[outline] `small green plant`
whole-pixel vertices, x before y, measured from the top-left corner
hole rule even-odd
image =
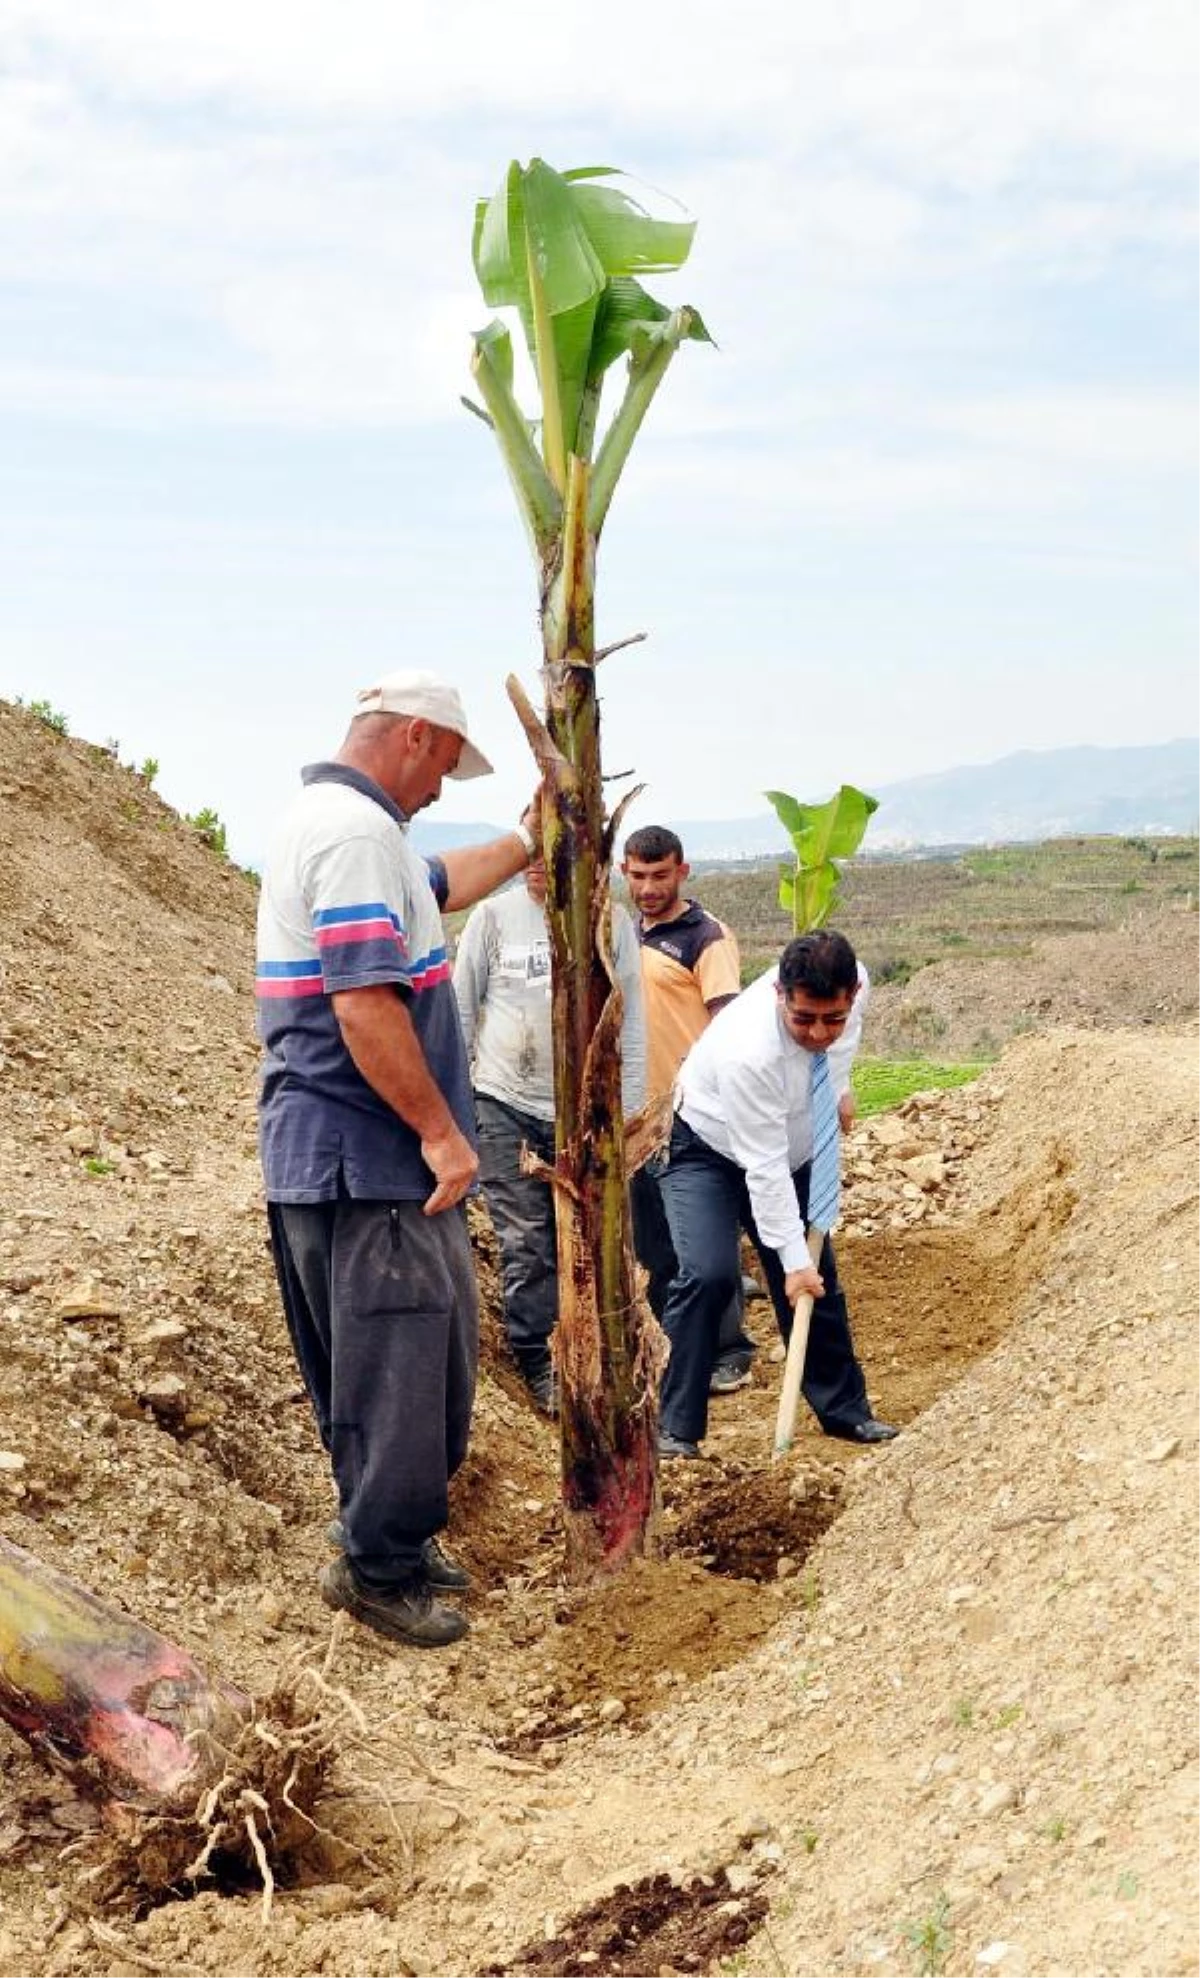
[[[109,1175],[114,1171],[112,1162],[100,1157],[93,1156],[86,1159],[83,1164],[85,1171],[91,1175],[102,1176]]]
[[[223,858],[228,858],[228,850],[226,828],[215,809],[205,807],[195,814],[187,816],[186,821],[196,830],[204,844]]]
[[[953,1709],[953,1719],[956,1725],[962,1728],[972,1728],[975,1722],[975,1705],[972,1699],[964,1697],[957,1700]]]
[[[53,707],[49,700],[39,699],[28,702],[28,711],[36,718],[59,735],[66,736],[69,731],[67,716]]]
[[[803,1575],[800,1582],[801,1599],[806,1612],[811,1616],[815,1613],[819,1605],[821,1594],[820,1584],[815,1571],[810,1568]]]
[[[158,759],[147,756],[142,762],[136,773],[148,788],[152,787],[159,771],[160,765]]]
[[[806,1853],[811,1855],[815,1851],[819,1841],[819,1834],[814,1828],[806,1827],[801,1830],[799,1837]]]
[[[796,935],[825,925],[838,900],[839,870],[834,860],[854,855],[879,801],[850,785],[842,785],[837,794],[821,806],[806,806],[782,791],[764,792],[791,839],[795,861],[794,868],[780,868],[779,903],[791,916]]]
[[[937,1978],[943,1971],[952,1946],[949,1901],[943,1890],[936,1896],[932,1909],[925,1917],[906,1926],[904,1936],[906,1942],[919,1960],[915,1967],[921,1978]]]
[[[993,1720],[993,1729],[1000,1730],[1007,1728],[1019,1721],[1023,1714],[1023,1706],[1019,1703],[1014,1703],[1003,1707],[995,1713]]]
[[[1139,1886],[1139,1878],[1134,1871],[1127,1869],[1121,1872],[1116,1885],[1116,1895],[1123,1900],[1129,1900],[1136,1896]]]
[[[1067,1824],[1063,1816],[1056,1816],[1046,1824],[1042,1831],[1046,1839],[1054,1843],[1059,1843],[1065,1838]]]

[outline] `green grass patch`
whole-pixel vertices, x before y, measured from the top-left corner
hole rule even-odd
[[[969,1083],[989,1067],[985,1061],[946,1063],[920,1058],[893,1060],[861,1058],[853,1065],[851,1077],[860,1117],[864,1118],[896,1106],[914,1092],[955,1087]]]

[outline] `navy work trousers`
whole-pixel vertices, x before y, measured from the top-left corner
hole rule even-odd
[[[542,1178],[521,1172],[519,1156],[522,1145],[551,1165],[555,1157],[555,1125],[477,1092],[476,1103],[481,1184],[501,1255],[504,1323],[512,1352],[527,1379],[538,1377],[550,1368],[549,1339],[557,1318],[558,1290],[555,1214],[552,1190]]]
[[[448,1483],[466,1455],[478,1359],[478,1297],[464,1205],[426,1218],[419,1203],[343,1199],[315,1204],[267,1204],[272,1248],[292,1343],[335,1476],[348,1556],[363,1582],[384,1587],[398,1582],[420,1568],[422,1544],[448,1522]]]
[[[662,1320],[671,1348],[661,1392],[661,1429],[674,1437],[696,1442],[706,1434],[709,1381],[717,1353],[721,1316],[740,1277],[739,1231],[745,1229],[758,1253],[783,1339],[789,1339],[793,1314],[784,1291],[785,1275],[776,1250],[764,1246],[754,1222],[744,1170],[710,1147],[677,1115],[660,1183],[677,1261]],[[844,1429],[871,1417],[864,1376],[856,1355],[831,1243],[825,1240],[819,1266],[826,1290],[813,1306],[802,1391],[824,1429]],[[806,1164],[792,1176],[802,1217],[807,1207],[809,1170]]]
[[[630,1191],[634,1245],[637,1258],[648,1273],[647,1297],[655,1317],[662,1323],[670,1287],[678,1267],[660,1183],[661,1161],[651,1161],[638,1170],[631,1178]],[[721,1314],[718,1331],[717,1360],[747,1369],[758,1349],[744,1330],[745,1297],[739,1267],[735,1289]]]

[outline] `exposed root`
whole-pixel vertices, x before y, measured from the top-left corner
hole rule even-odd
[[[319,1669],[297,1658],[282,1673],[273,1693],[255,1704],[252,1716],[227,1746],[210,1740],[199,1749],[205,1786],[191,1803],[169,1809],[112,1804],[105,1808],[105,1825],[74,1851],[91,1858],[78,1887],[78,1901],[90,1909],[100,1903],[143,1913],[168,1897],[192,1894],[201,1885],[262,1890],[262,1921],[269,1922],[277,1886],[293,1881],[303,1858],[319,1863],[330,1851],[348,1855],[377,1875],[383,1870],[363,1849],[317,1817],[320,1806],[337,1800],[384,1802],[398,1834],[402,1832],[394,1811],[396,1779],[411,1773],[414,1790],[398,1797],[416,1807],[423,1795],[417,1785],[420,1769],[379,1726],[370,1727],[355,1701],[328,1680],[340,1628],[335,1623],[329,1651]],[[358,1774],[348,1759],[352,1751],[363,1755],[362,1775],[382,1766],[389,1784]],[[404,1850],[410,1864],[415,1841],[410,1834]]]

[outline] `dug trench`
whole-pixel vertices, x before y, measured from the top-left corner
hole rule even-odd
[[[1069,1022],[1087,992],[1087,1029],[1021,1036],[975,1086],[917,1100],[853,1130],[839,1255],[874,1406],[906,1432],[879,1452],[825,1440],[806,1417],[786,1465],[768,1461],[779,1374],[763,1309],[750,1308],[760,1348],[751,1387],[714,1403],[704,1463],[665,1470],[659,1556],[590,1595],[564,1587],[555,1434],[530,1408],[498,1348],[496,1284],[482,1216],[476,1217],[486,1343],[471,1453],[454,1489],[449,1544],[475,1574],[468,1639],[434,1656],[394,1648],[320,1605],[330,1482],[290,1355],[265,1240],[254,1123],[253,887],[116,761],[0,703],[0,954],[0,1531],[260,1698],[291,1697],[338,1728],[315,1826],[279,1870],[269,1915],[256,1884],[202,1882],[164,1901],[91,1879],[99,1809],[0,1730],[0,1975],[25,1978],[463,1974],[493,1967],[858,1973],[912,1969],[911,1932],[949,1910],[947,1971],[1195,1971],[1194,1790],[1195,1501],[1179,1474],[1195,1456],[1195,912],[1163,912],[1138,937],[1162,981],[1131,983],[1128,939],[1035,957],[988,995],[983,963],[957,983],[970,1026],[1019,1009],[1041,1030],[1030,971],[1061,986]]]
[[[412,1968],[471,1970],[485,1942],[512,1934],[495,1871],[536,1860],[538,1805],[552,1806],[558,1768],[620,1727],[637,1734],[717,1671],[735,1672],[789,1610],[816,1600],[810,1553],[837,1517],[848,1473],[887,1457],[823,1437],[808,1416],[786,1463],[770,1461],[782,1355],[768,1303],[751,1302],[746,1319],[758,1350],[749,1386],[713,1401],[703,1461],[664,1465],[654,1554],[606,1585],[579,1592],[563,1583],[555,1430],[532,1412],[503,1348],[493,1244],[483,1211],[471,1212],[483,1305],[483,1375],[473,1451],[453,1490],[452,1542],[474,1577],[471,1638],[440,1658],[398,1653],[346,1623],[334,1627],[333,1679],[371,1723],[404,1723],[400,1742],[364,1735],[334,1778],[309,1841],[277,1861],[276,1933],[308,1928],[316,1918],[365,1911],[372,1932],[327,1945],[315,1970],[390,1970],[382,1917],[413,1923],[416,1898],[450,1913],[426,1924],[454,1955]],[[144,1591],[137,1609],[181,1633],[208,1633],[195,1596],[242,1623],[238,1675],[264,1689],[295,1642],[327,1663],[329,1635],[312,1587],[330,1504],[304,1401],[270,1319],[270,1282],[260,1239],[243,1217],[235,1243],[191,1229],[164,1259],[177,1303],[181,1250],[192,1294],[222,1298],[231,1331],[250,1323],[259,1340],[235,1354],[223,1326],[199,1338],[152,1326],[150,1361],[186,1367],[190,1410],[127,1405],[152,1387],[115,1316],[69,1327],[58,1347],[79,1353],[111,1447],[138,1438],[138,1469],[160,1457],[158,1488],[138,1478],[143,1513],[133,1548],[102,1547]],[[1004,1335],[1019,1292],[1010,1259],[1066,1220],[1073,1199],[1069,1179],[1052,1160],[980,1214],[861,1234],[851,1213],[838,1250],[875,1411],[905,1427]],[[769,1918],[771,1869],[749,1831],[732,1837],[729,1860],[610,1883],[608,1892],[564,1913],[557,1897],[537,1936],[488,1970],[566,1972],[706,1971],[733,1954]],[[276,1969],[249,1961],[236,1921],[250,1898],[243,1867],[214,1862],[206,1889],[115,1890],[109,1861],[101,1920],[86,1912],[98,1883],[85,1848],[86,1880],[61,1884],[67,1957],[45,1969],[82,1970],[109,1942],[102,1914],[136,1910],[144,1969],[163,1969],[216,1927],[238,1969]],[[29,1867],[50,1836],[90,1825],[64,1789],[49,1797],[17,1752],[7,1752],[9,1863]],[[12,1535],[37,1550],[37,1527],[71,1518],[82,1470],[46,1448]],[[469,1809],[481,1770],[512,1788],[511,1804]],[[187,1564],[165,1581],[161,1555],[182,1540]],[[104,1493],[103,1467],[91,1477],[92,1515]],[[562,1893],[591,1866],[584,1849]],[[81,1371],[71,1366],[59,1380],[78,1392]],[[162,1488],[178,1468],[183,1489]]]
[[[848,1469],[879,1457],[822,1436],[811,1418],[801,1425],[791,1458],[781,1465],[770,1460],[783,1352],[766,1299],[750,1302],[746,1323],[758,1349],[750,1383],[734,1395],[713,1399],[703,1461],[664,1464],[656,1553],[609,1585],[572,1595],[556,1581],[560,1534],[558,1517],[542,1499],[527,1500],[523,1509],[540,1522],[535,1543],[553,1558],[491,1554],[493,1569],[504,1572],[521,1619],[510,1621],[511,1639],[527,1653],[527,1679],[506,1712],[493,1695],[476,1724],[493,1737],[497,1750],[553,1768],[566,1745],[594,1738],[614,1723],[645,1724],[682,1690],[718,1670],[733,1669],[777,1625],[786,1602],[812,1607],[819,1595],[808,1556],[838,1516]],[[1055,1157],[981,1216],[942,1226],[846,1235],[839,1244],[842,1273],[851,1292],[854,1329],[876,1409],[903,1429],[1004,1336],[1024,1289],[1011,1260],[1046,1242],[1068,1220],[1074,1197],[1061,1157]],[[754,1932],[770,1926],[770,1857],[716,1864],[703,1875],[661,1872],[626,1883],[564,1918],[555,1916],[508,1960],[483,1967],[488,1974],[625,1974],[711,1971],[736,1955]],[[491,1362],[501,1383],[520,1393],[505,1368],[494,1304],[485,1316]],[[752,1821],[737,1843],[743,1857],[755,1839]]]

